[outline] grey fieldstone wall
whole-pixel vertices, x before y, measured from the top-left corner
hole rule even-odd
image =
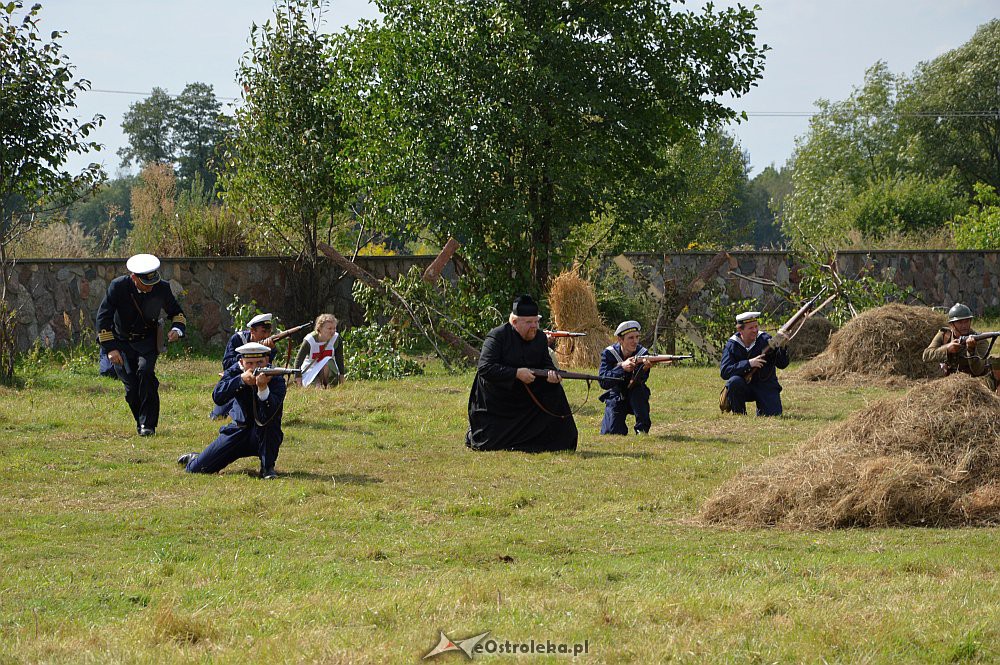
[[[168,258],[162,261],[161,274],[168,280],[188,319],[188,329],[209,344],[224,344],[232,332],[232,321],[227,309],[236,293],[242,302],[256,301],[262,311],[274,312],[287,322],[293,310],[292,275],[295,264],[291,259],[279,257],[230,258]],[[37,339],[49,347],[66,343],[74,331],[79,332],[81,319],[88,328],[94,329],[96,313],[111,280],[126,273],[124,259],[75,259],[21,260],[16,263],[9,288],[17,311],[16,334],[19,350],[28,349]],[[334,313],[346,327],[363,322],[363,312],[350,296],[354,278],[345,275],[332,264],[324,264],[320,279],[330,294],[322,311]],[[422,269],[433,260],[433,256],[394,256],[390,257],[359,257],[357,264],[380,278],[406,273],[414,264]],[[450,265],[444,276],[454,276]]]
[[[290,289],[293,260],[280,257],[246,258],[192,258],[164,259],[162,269],[188,315],[189,327],[205,342],[222,345],[232,331],[232,321],[226,309],[235,293],[245,302],[254,299],[262,311],[272,311],[287,321],[294,303]],[[92,329],[95,315],[109,282],[125,272],[125,260],[54,259],[18,261],[10,287],[18,313],[16,333],[20,350],[28,349],[37,339],[50,346],[66,342],[82,320]],[[866,273],[915,289],[925,305],[946,307],[962,301],[977,313],[1000,307],[1000,252],[962,251],[842,251],[837,258],[839,272],[845,279]],[[781,252],[731,252],[732,263],[719,269],[704,292],[689,305],[693,313],[710,314],[711,294],[722,294],[722,299],[756,299],[764,311],[775,311],[782,303],[767,287],[733,277],[730,270],[794,287],[799,279],[799,268],[788,254]],[[683,287],[713,259],[712,251],[666,255],[627,255],[651,282],[662,288],[669,279]],[[364,313],[351,297],[353,279],[327,263],[320,278],[330,295],[323,311],[331,311],[348,327],[363,322]],[[433,260],[433,256],[398,256],[394,257],[359,257],[358,264],[379,278],[394,277],[416,265],[423,269]],[[444,276],[455,277],[451,263]],[[608,262],[604,270],[617,270]]]

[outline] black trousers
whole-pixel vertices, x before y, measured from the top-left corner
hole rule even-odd
[[[143,427],[153,429],[157,428],[160,406],[158,391],[159,382],[155,374],[155,367],[158,354],[154,340],[135,343],[123,343],[120,350],[124,360],[123,364],[114,366],[119,378],[125,386],[125,400],[129,406],[138,428]]]

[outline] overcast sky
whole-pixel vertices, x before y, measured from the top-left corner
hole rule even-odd
[[[968,41],[978,26],[1000,15],[1000,3],[993,0],[760,0],[759,40],[772,48],[767,56],[763,80],[747,95],[732,106],[751,115],[749,121],[730,128],[750,156],[753,174],[772,163],[780,167],[793,152],[795,138],[806,131],[808,116],[818,98],[841,100],[863,81],[864,71],[878,60],[885,60],[892,72],[910,74],[919,62],[929,60]],[[272,0],[42,0],[43,29],[67,31],[63,48],[81,76],[90,80],[94,90],[79,95],[79,116],[88,118],[98,112],[107,118],[95,138],[106,146],[103,152],[72,160],[70,167],[77,170],[90,161],[102,162],[113,177],[119,166],[116,151],[125,141],[120,128],[123,114],[157,85],[176,95],[190,82],[211,83],[219,99],[239,97],[234,78],[238,60],[245,51],[251,23],[264,23],[273,13]],[[333,0],[327,24],[332,30],[378,14],[366,0]],[[686,7],[701,7],[701,0],[690,0]],[[801,113],[797,116],[757,115],[775,113]],[[737,3],[721,0],[715,6],[729,6]]]

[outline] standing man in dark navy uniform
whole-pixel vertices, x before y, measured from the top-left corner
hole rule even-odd
[[[756,401],[758,416],[779,416],[783,413],[780,393],[782,389],[777,379],[776,368],[785,369],[789,363],[786,340],[780,331],[774,339],[768,334],[759,330],[758,319],[760,312],[744,312],[736,316],[736,332],[727,342],[723,351],[721,363],[721,378],[727,381],[720,404],[725,412],[725,405],[734,413],[746,415],[746,401]]]
[[[151,254],[137,254],[126,262],[130,274],[114,279],[109,286],[96,317],[98,340],[125,386],[125,397],[135,420],[139,436],[153,436],[158,423],[159,411],[158,379],[155,374],[155,366],[159,351],[158,329],[160,312],[164,310],[172,322],[167,338],[171,343],[184,335],[186,319],[167,281],[161,279],[159,274],[160,260]]]
[[[247,330],[238,331],[232,335],[227,344],[222,361],[222,368],[224,372],[239,361],[237,348],[250,342],[264,343],[271,336],[273,315],[270,313],[258,314],[249,320]],[[212,420],[224,418],[229,415],[232,404],[227,403],[222,405],[215,405],[210,415]],[[272,349],[268,359],[269,363],[273,362],[274,350],[273,342],[264,345]]]
[[[648,434],[651,425],[649,400],[651,392],[645,382],[648,377],[647,364],[642,362],[641,356],[648,355],[648,350],[639,343],[641,327],[637,321],[631,320],[620,323],[615,332],[618,342],[605,348],[602,353],[599,376],[609,379],[600,381],[601,387],[607,391],[598,398],[606,404],[600,434],[628,435],[629,431],[626,422],[626,416],[632,413],[635,417],[635,434]]]
[[[191,452],[180,456],[177,461],[190,473],[215,473],[237,460],[246,457],[260,457],[260,477],[264,479],[276,479],[275,465],[283,435],[281,424],[286,383],[282,376],[254,375],[254,369],[267,367],[272,349],[259,343],[250,342],[236,349],[239,356],[238,362],[227,369],[213,391],[213,400],[220,405],[232,401],[232,422],[220,428],[218,437],[200,453]]]

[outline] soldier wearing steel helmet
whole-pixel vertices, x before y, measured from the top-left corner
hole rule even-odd
[[[186,323],[185,316],[172,291],[168,281],[162,280],[159,272],[160,262],[156,256],[149,254],[137,254],[128,259],[126,266],[129,274],[113,279],[97,312],[96,320],[99,344],[106,353],[125,389],[125,398],[135,420],[139,436],[152,436],[158,424],[160,405],[155,367],[160,348],[158,337],[160,312],[164,310],[172,322],[167,337],[172,343],[184,335]]]
[[[977,334],[972,328],[973,313],[969,307],[957,302],[948,312],[948,326],[940,329],[922,354],[922,361],[939,363],[945,374],[962,372],[975,377],[986,376],[990,386],[995,390],[996,386],[991,369],[989,355],[991,344],[984,342],[977,343],[971,336]]]

